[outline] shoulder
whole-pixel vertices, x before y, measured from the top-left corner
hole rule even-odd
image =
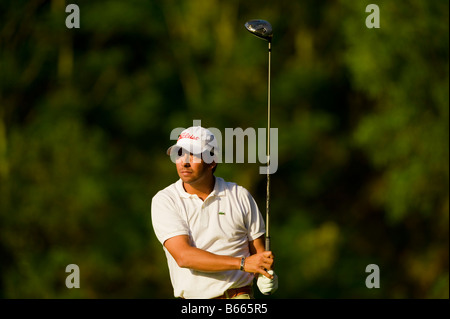
[[[179,197],[179,193],[177,184],[180,182],[178,181],[174,183],[159,191],[153,196],[152,200],[152,204],[162,203],[166,202],[174,202],[177,197]]]
[[[216,177],[219,184],[219,190],[220,192],[224,192],[224,194],[231,195],[235,196],[239,198],[252,198],[252,197],[249,191],[244,187],[233,182],[228,182],[223,179],[224,178]]]
[[[161,190],[152,197],[151,204],[151,216],[154,221],[161,220],[167,221],[169,220],[168,216],[172,216],[174,218],[178,218],[183,209],[183,205],[179,204],[181,199],[178,188],[178,181]]]

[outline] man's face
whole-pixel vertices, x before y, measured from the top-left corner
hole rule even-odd
[[[176,162],[176,166],[178,174],[184,183],[191,184],[198,182],[200,182],[211,173],[210,165],[207,164],[202,160],[200,155],[194,155],[187,152],[184,152],[180,149],[178,152],[178,156]]]

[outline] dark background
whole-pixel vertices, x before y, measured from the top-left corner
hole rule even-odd
[[[150,223],[150,205],[153,194],[177,180],[176,168],[164,152],[173,142],[168,138],[173,128],[191,126],[195,119],[201,120],[204,127],[225,128],[264,128],[266,124],[267,90],[267,43],[248,34],[243,24],[256,17],[270,21],[274,30],[272,62],[272,127],[278,127],[278,171],[272,176],[271,217],[272,248],[276,256],[279,289],[271,298],[449,298],[449,2],[444,0],[415,0],[257,1],[251,0],[131,1],[1,1],[0,10],[0,298],[173,298],[165,256]],[[215,174],[245,186],[252,194],[265,214],[265,176],[259,174],[259,164],[222,163]],[[366,6],[371,3],[379,5],[381,24],[379,30],[366,28]],[[71,2],[79,5],[81,28],[67,29],[65,7]],[[80,289],[68,289],[65,285],[67,264],[80,266]],[[366,289],[366,265],[379,265],[381,288]]]

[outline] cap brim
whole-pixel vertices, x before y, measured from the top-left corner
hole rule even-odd
[[[214,151],[214,147],[212,150],[213,151],[213,155],[210,155],[209,152],[211,150],[208,150],[197,154],[203,154],[202,157],[205,162],[209,164],[210,163],[214,161],[214,162],[218,163],[217,149],[215,153]],[[182,149],[186,151],[188,153],[192,153],[186,148],[175,144],[167,149],[166,154],[172,157],[172,155],[180,149]]]
[[[178,152],[179,149],[183,149],[186,153],[189,153],[198,155],[204,153],[202,152],[192,152],[189,148],[175,144],[167,149],[166,154],[170,156],[173,152]]]

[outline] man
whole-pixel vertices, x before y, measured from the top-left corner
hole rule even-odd
[[[225,182],[222,178],[213,176],[217,165],[218,144],[213,134],[208,130],[199,126],[185,129],[180,135],[176,144],[169,148],[167,152],[176,164],[179,180],[156,194],[152,200],[151,214],[154,231],[166,254],[171,280],[174,290],[174,296],[178,298],[230,298],[249,299],[253,297],[252,283],[255,274],[259,275],[257,285],[263,293],[272,293],[278,288],[278,280],[273,270],[274,255],[264,249],[264,221],[253,198],[246,189],[234,183]]]

